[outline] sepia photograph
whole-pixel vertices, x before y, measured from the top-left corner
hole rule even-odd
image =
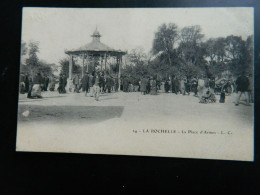
[[[246,7],[224,8],[55,8],[23,7],[22,26],[17,124],[16,151],[100,154],[212,159],[247,161],[254,161],[254,8]]]

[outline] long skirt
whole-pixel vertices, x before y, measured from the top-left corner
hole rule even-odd
[[[94,85],[93,87],[93,91],[95,99],[98,100],[99,100],[100,88],[98,85]]]
[[[136,84],[134,87],[134,92],[138,92],[139,88],[138,84],[137,86]]]
[[[147,89],[146,84],[142,83],[141,82],[140,91],[142,92],[146,92]]]
[[[198,86],[197,91],[198,96],[200,101],[202,101],[203,94],[205,93],[205,89],[207,89],[203,86]]]
[[[152,87],[151,90],[150,94],[153,95],[157,95],[157,88],[156,87]]]
[[[132,84],[129,84],[128,88],[128,92],[133,92],[134,90],[134,89]]]
[[[165,83],[162,83],[160,86],[160,91],[164,93],[165,91]]]
[[[93,87],[90,87],[89,89],[89,93],[90,97],[93,97]]]
[[[34,84],[32,88],[31,96],[33,97],[37,97],[41,96],[41,89],[40,84]]]

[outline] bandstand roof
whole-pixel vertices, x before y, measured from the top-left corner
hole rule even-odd
[[[106,54],[114,56],[120,55],[124,55],[127,53],[125,52],[120,50],[116,50],[102,43],[100,40],[101,35],[100,34],[96,29],[93,34],[94,35],[91,35],[93,38],[92,42],[89,43],[82,46],[77,49],[69,50],[65,51],[66,54],[72,54],[77,55],[86,53],[90,55],[102,55],[106,53]]]

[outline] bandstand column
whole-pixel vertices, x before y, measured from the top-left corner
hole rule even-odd
[[[82,65],[82,79],[84,75],[84,64],[85,58],[85,54],[83,54]]]
[[[86,70],[88,73],[89,69],[89,58],[87,53],[86,58],[86,62],[87,70]]]
[[[107,54],[105,52],[105,70],[106,72],[106,68],[107,58]]]
[[[72,54],[69,54],[69,76],[67,80],[67,84],[66,89],[67,92],[71,92],[73,87],[72,80],[72,74],[73,62],[73,58]]]
[[[69,79],[72,79],[72,71],[73,61],[73,57],[71,53],[69,56]]]
[[[118,85],[118,91],[120,91],[121,83],[121,78],[120,80],[121,76],[121,67],[122,57],[120,56],[121,57],[117,57],[118,64],[119,68],[118,77],[118,83],[119,87]]]
[[[101,71],[103,71],[103,58],[101,54],[100,56],[100,63]]]

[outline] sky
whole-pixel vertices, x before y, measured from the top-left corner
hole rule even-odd
[[[65,50],[76,49],[92,41],[91,35],[97,28],[101,35],[101,42],[115,49],[120,49],[125,51],[129,51],[137,47],[143,47],[147,53],[151,50],[155,32],[162,23],[175,23],[180,29],[186,26],[200,25],[202,29],[202,33],[205,34],[205,39],[220,37],[225,37],[230,35],[242,36],[243,40],[249,35],[253,35],[253,8],[23,8],[22,31],[22,40],[27,43],[30,41],[38,41],[40,48],[39,58],[49,63],[54,63],[58,64],[59,60],[66,57]]]

